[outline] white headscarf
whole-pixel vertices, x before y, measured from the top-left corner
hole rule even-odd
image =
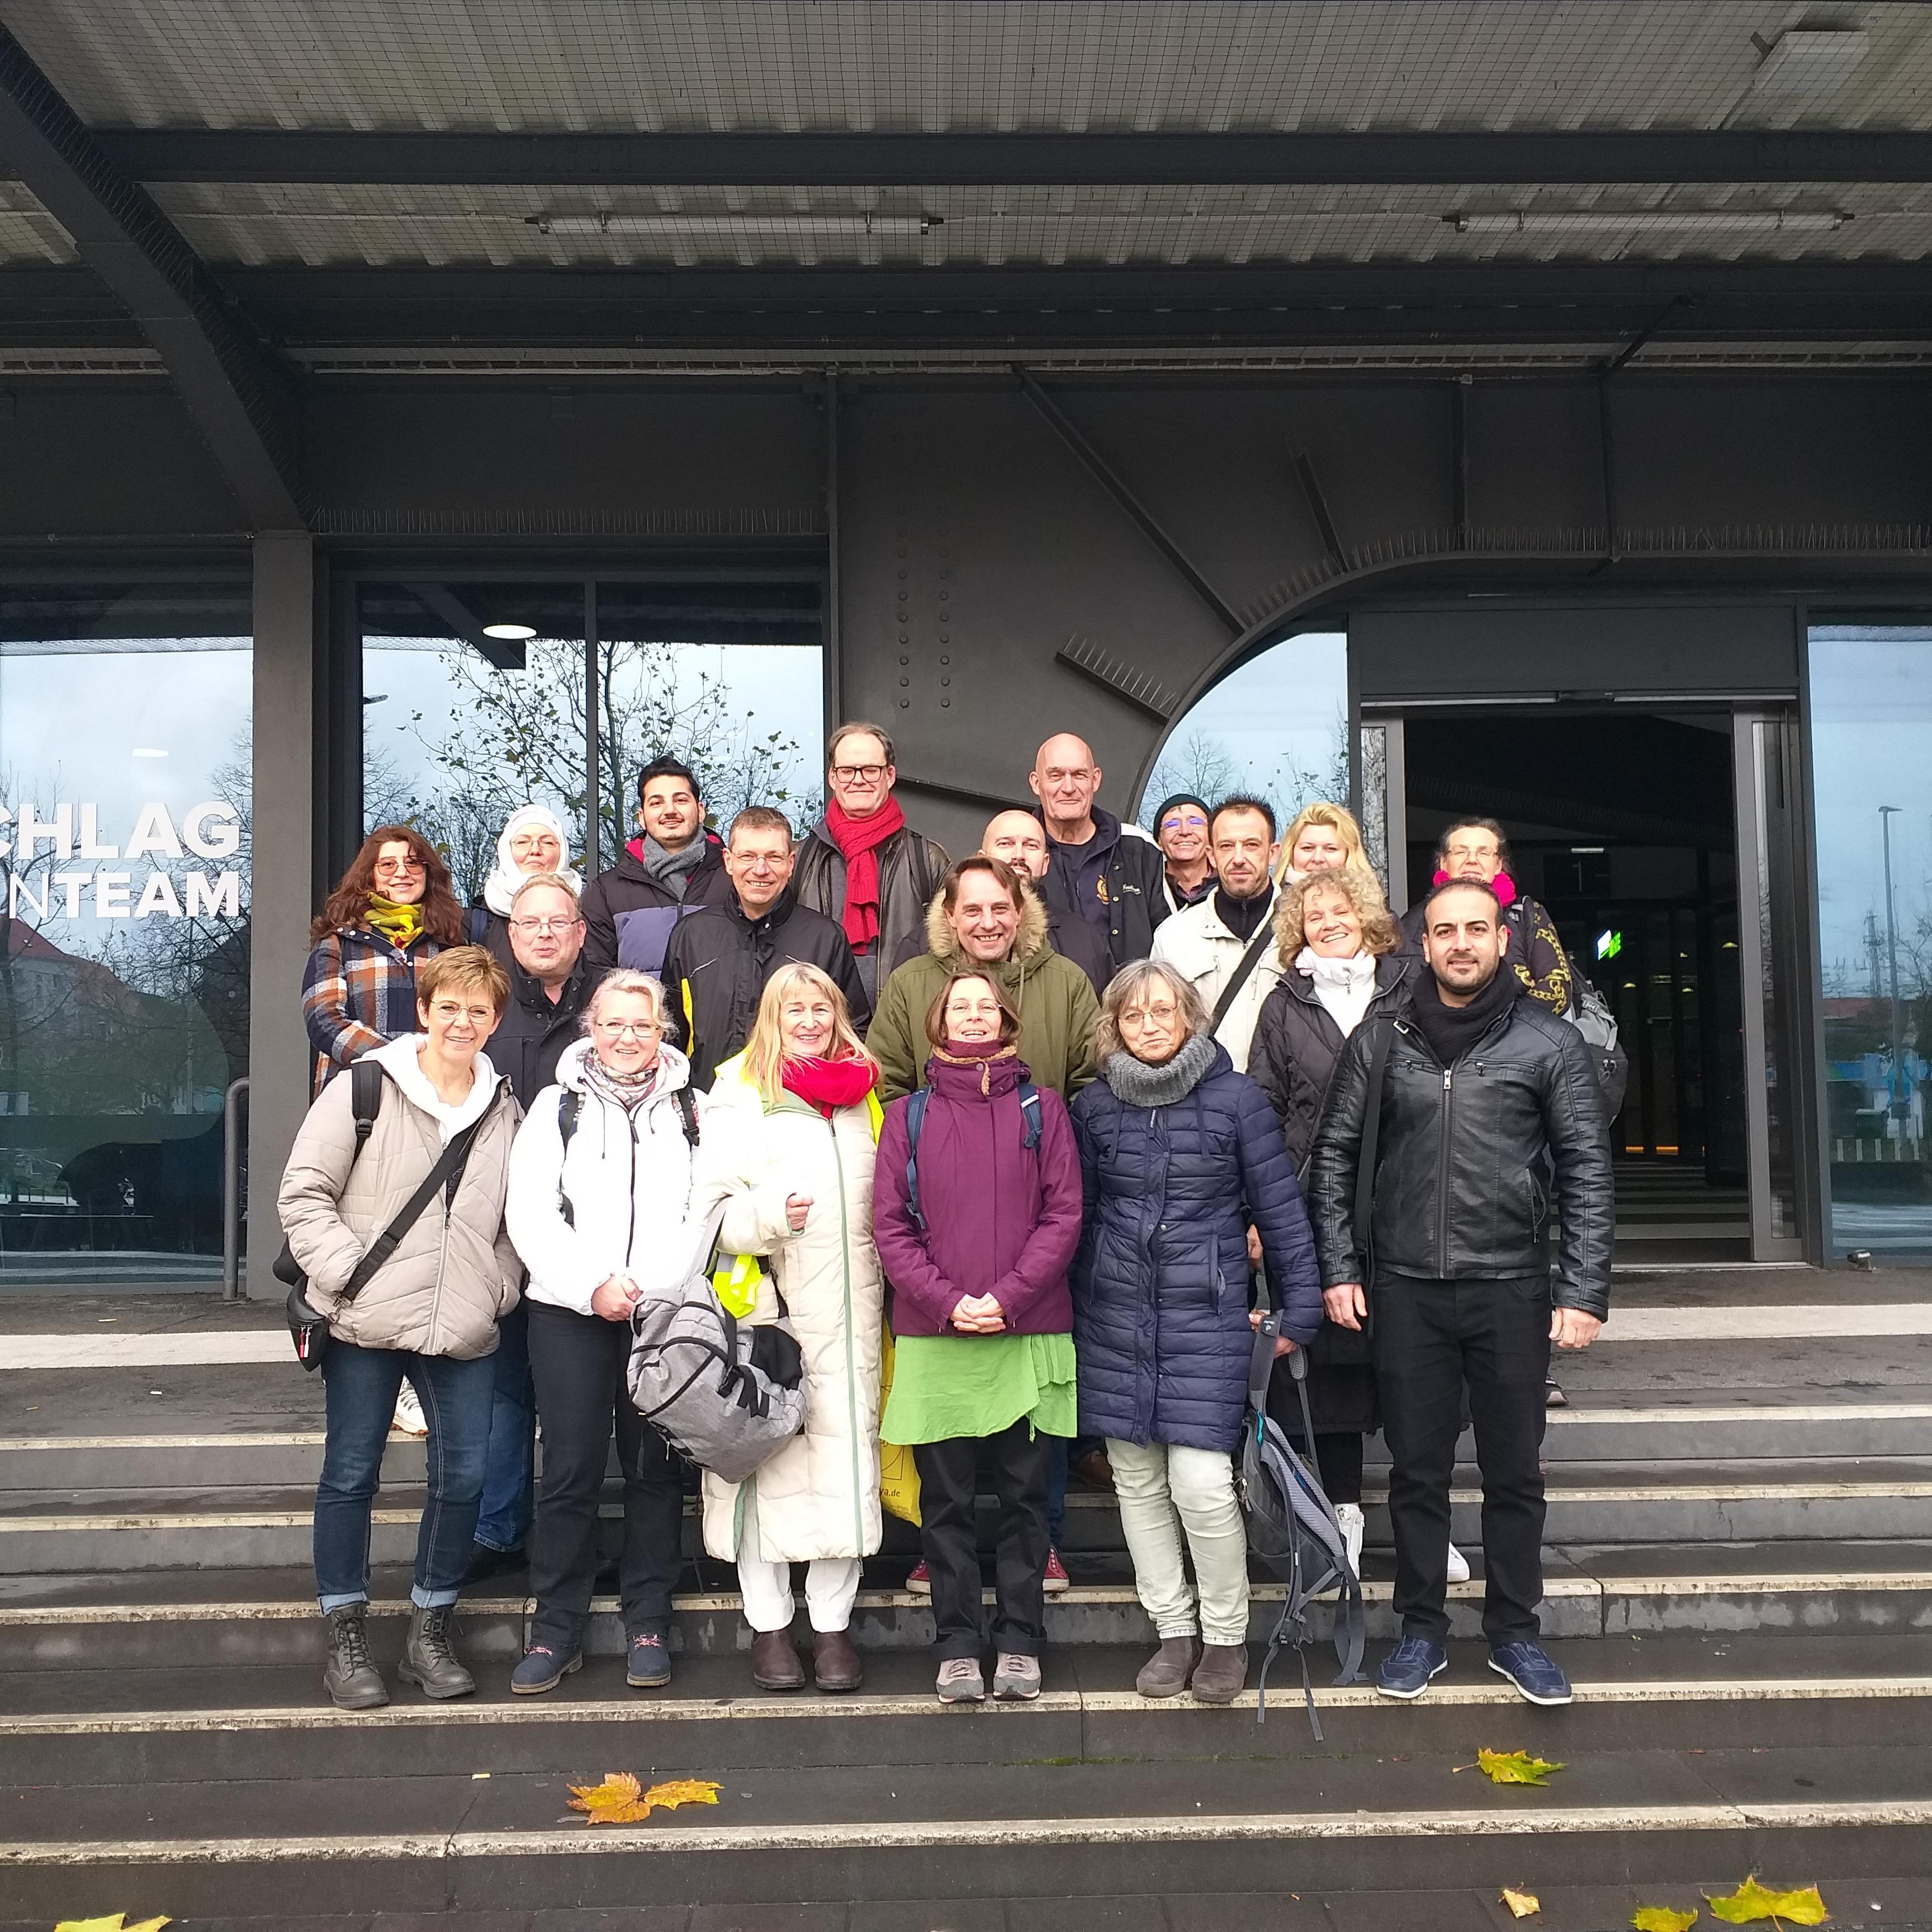
[[[569,841],[562,823],[555,813],[544,806],[532,802],[518,809],[509,816],[497,841],[496,865],[484,885],[483,899],[490,910],[506,918],[510,914],[514,896],[526,876],[512,858],[512,843],[518,831],[536,825],[550,831],[556,838],[560,853],[567,856]],[[583,886],[580,875],[560,860],[558,870],[579,897]]]

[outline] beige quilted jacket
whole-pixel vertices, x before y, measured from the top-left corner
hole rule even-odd
[[[282,1178],[277,1208],[295,1258],[308,1275],[310,1300],[329,1318],[332,1334],[355,1346],[470,1359],[491,1354],[497,1345],[496,1322],[515,1305],[523,1270],[504,1227],[508,1157],[521,1112],[483,1054],[477,1056],[478,1088],[467,1106],[452,1109],[440,1102],[415,1059],[420,1036],[391,1041],[371,1054],[386,1072],[382,1103],[361,1157],[355,1160],[352,1082],[346,1076],[334,1078],[310,1108]],[[433,1168],[446,1142],[481,1110],[487,1114],[452,1206],[444,1190],[424,1210],[394,1253],[346,1308],[337,1310],[337,1297],[361,1258]]]

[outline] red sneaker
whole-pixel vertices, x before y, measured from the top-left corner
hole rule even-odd
[[[1057,1549],[1050,1548],[1043,1574],[1043,1589],[1048,1594],[1064,1592],[1070,1588],[1070,1581]]]
[[[910,1593],[918,1595],[930,1595],[932,1588],[927,1563],[922,1559],[911,1569],[908,1578],[906,1588]]]

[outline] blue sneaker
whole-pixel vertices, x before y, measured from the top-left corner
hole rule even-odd
[[[626,1682],[633,1688],[659,1688],[671,1682],[672,1664],[664,1636],[656,1633],[646,1633],[631,1636],[628,1644]]]
[[[1510,1680],[1522,1698],[1540,1706],[1568,1706],[1572,1700],[1572,1688],[1564,1672],[1536,1642],[1525,1640],[1498,1646],[1490,1655],[1489,1668]]]
[[[1431,1680],[1448,1668],[1445,1650],[1440,1646],[1418,1637],[1405,1637],[1378,1668],[1376,1687],[1382,1695],[1404,1699],[1418,1698],[1426,1690]]]
[[[530,1646],[513,1672],[510,1688],[515,1694],[542,1694],[554,1689],[564,1676],[580,1669],[583,1660],[580,1649],[566,1655],[562,1650],[547,1644],[535,1643]]]

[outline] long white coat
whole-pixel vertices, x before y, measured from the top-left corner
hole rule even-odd
[[[594,1291],[613,1275],[628,1276],[646,1293],[681,1286],[692,1264],[700,1231],[688,1220],[694,1158],[674,1095],[688,1082],[688,1062],[675,1047],[662,1046],[660,1080],[651,1097],[632,1113],[588,1084],[583,1068],[593,1046],[587,1039],[566,1048],[558,1063],[557,1083],[536,1095],[511,1153],[506,1216],[509,1235],[529,1272],[528,1298],[590,1316]],[[581,1096],[578,1121],[566,1153],[561,1141],[558,1108],[567,1090]]]
[[[881,1538],[878,1432],[884,1292],[870,1220],[876,1143],[871,1110],[863,1104],[838,1110],[831,1119],[788,1094],[769,1109],[737,1057],[722,1066],[704,1108],[692,1214],[701,1221],[721,1199],[727,1203],[720,1240],[724,1251],[768,1258],[752,1322],[776,1322],[781,1293],[804,1360],[807,1405],[805,1430],[755,1472],[757,1556],[772,1562],[859,1558],[877,1551]],[[703,1529],[707,1552],[735,1562],[742,1528],[741,1487],[706,1472],[703,1479]],[[788,1226],[784,1202],[793,1193],[812,1198],[804,1229],[794,1235]]]
[[[1250,944],[1233,932],[1220,917],[1212,893],[1200,902],[1168,916],[1155,931],[1151,958],[1169,964],[1192,982],[1210,1016]],[[1214,1036],[1231,1057],[1237,1071],[1244,1072],[1262,1006],[1282,974],[1276,946],[1264,940],[1264,949]],[[1267,925],[1274,930],[1272,908]]]

